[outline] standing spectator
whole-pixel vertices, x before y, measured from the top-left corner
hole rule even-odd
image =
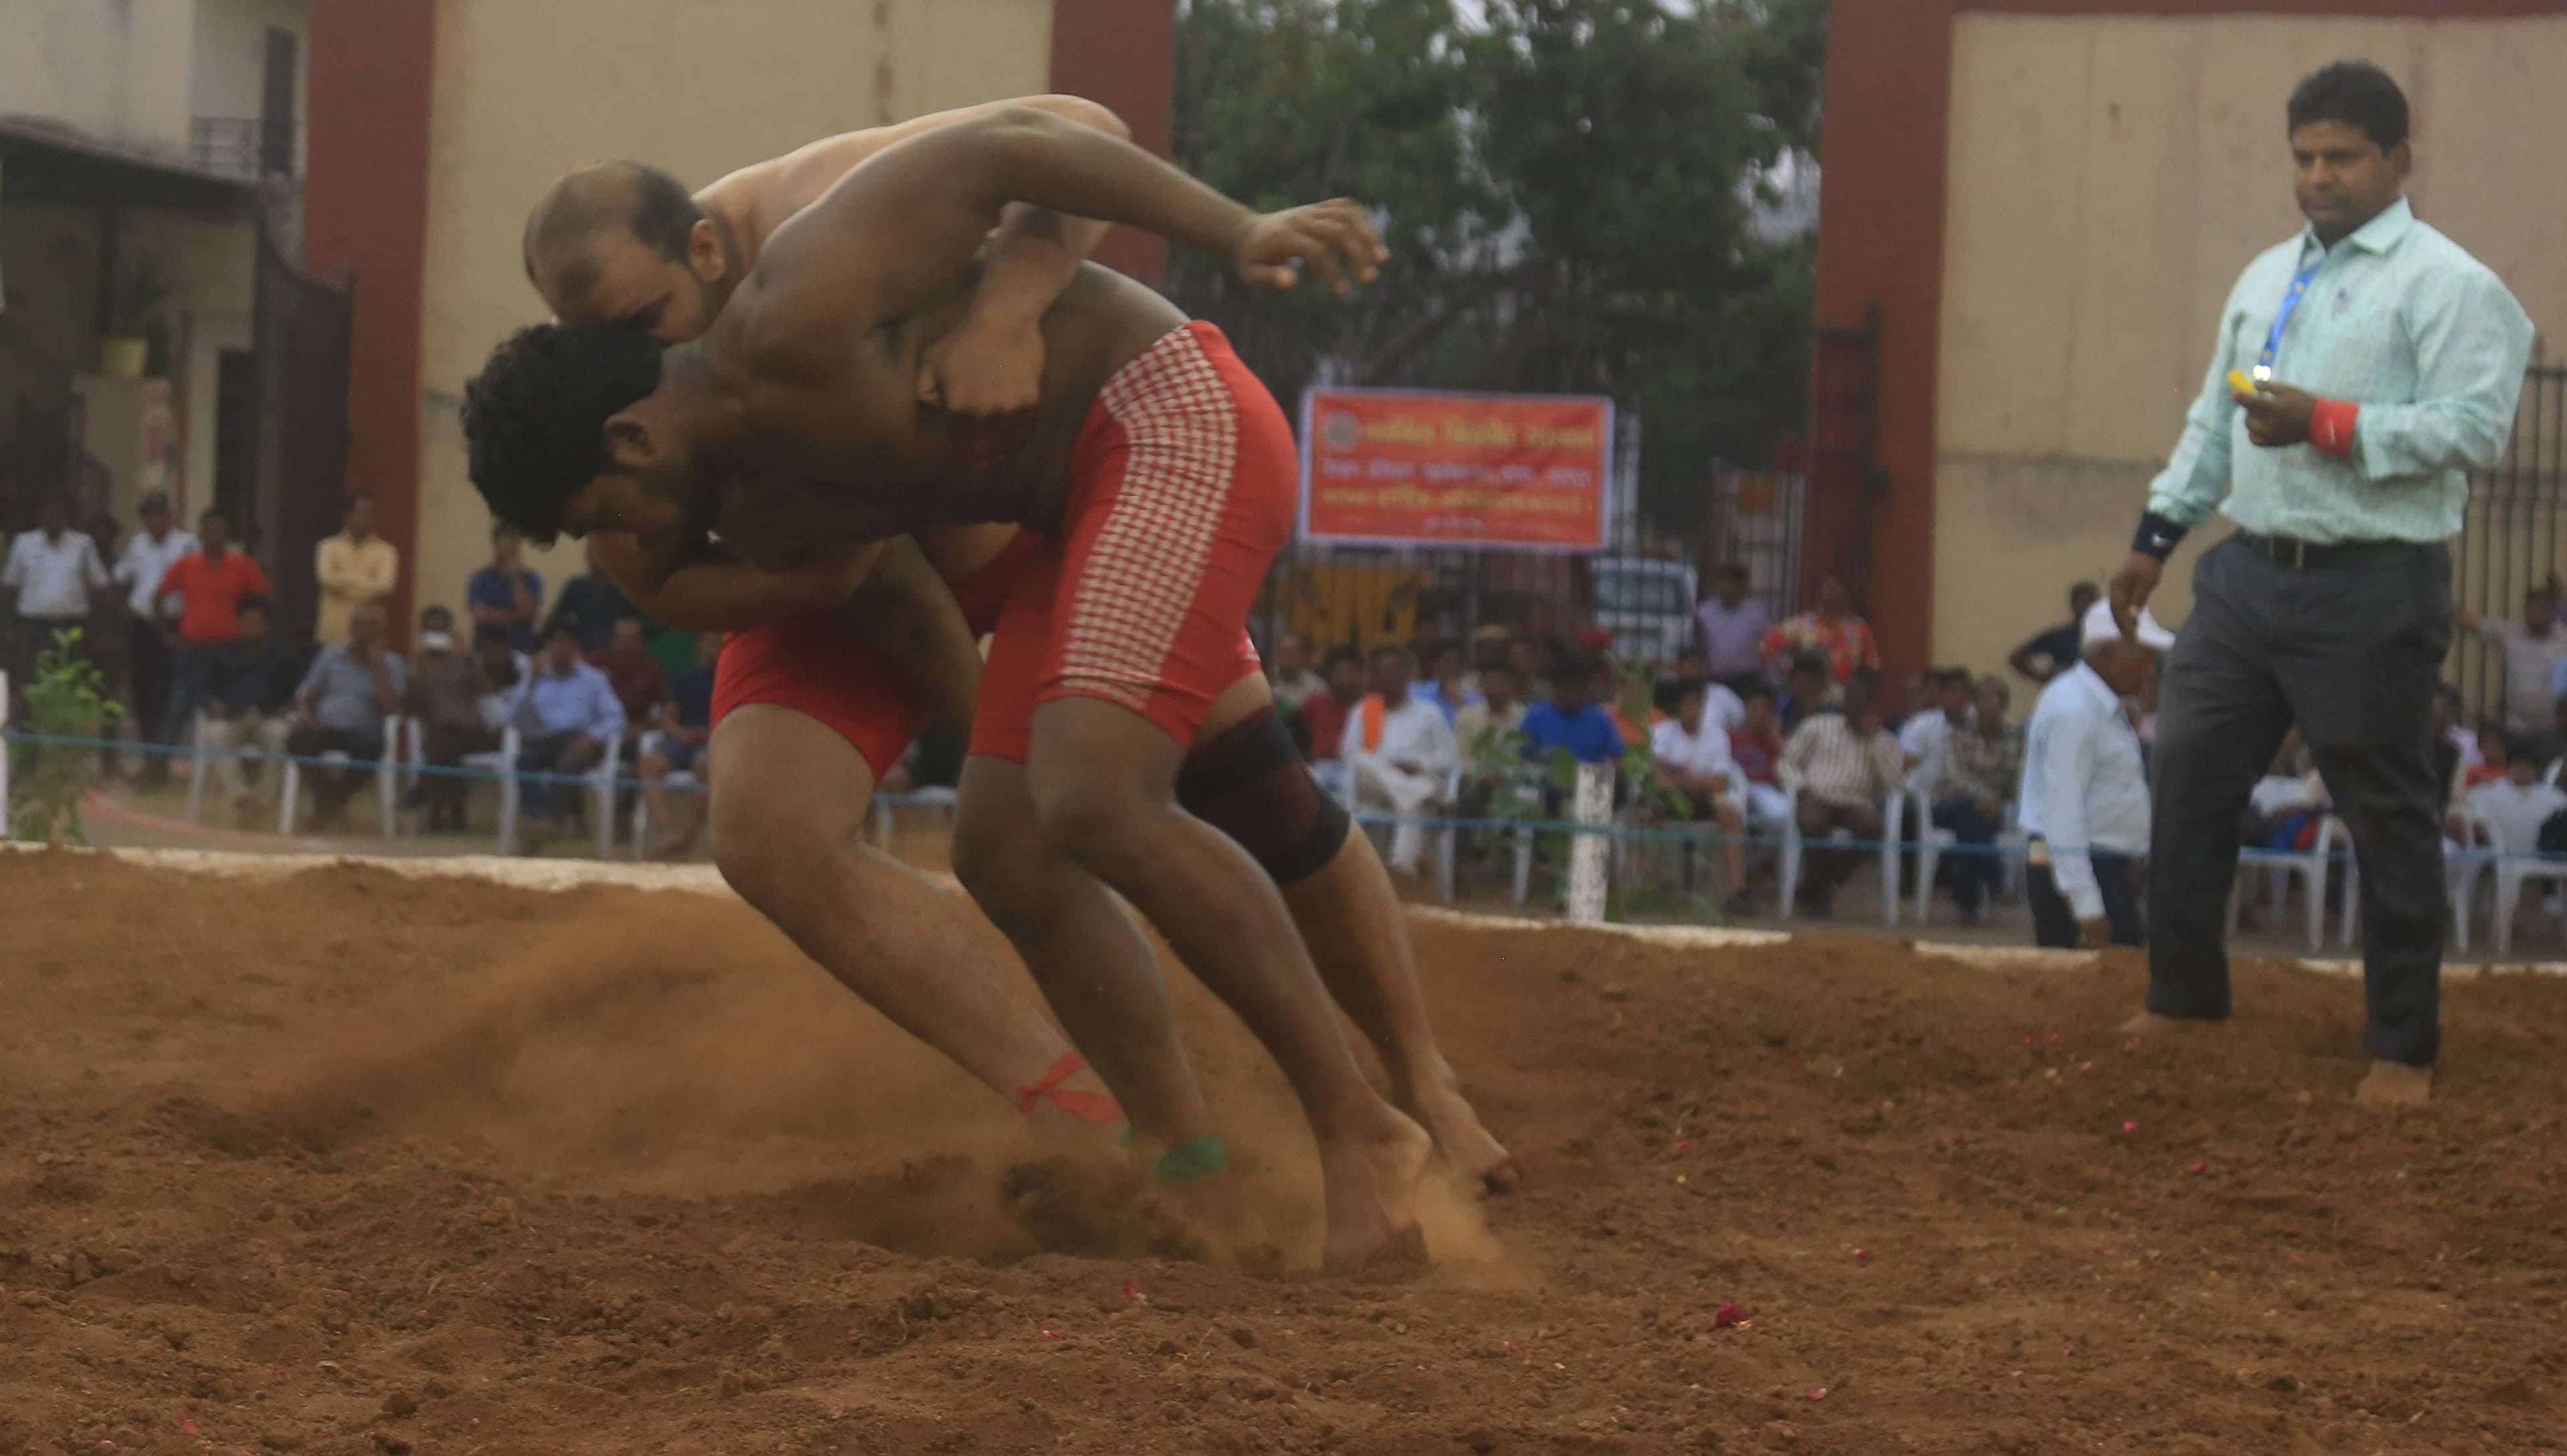
[[[492,530],[492,562],[475,570],[467,580],[466,605],[474,625],[473,640],[477,643],[484,635],[497,634],[517,653],[532,653],[541,646],[537,626],[543,598],[542,576],[522,561],[522,535],[513,527],[501,523]]]
[[[626,726],[623,742],[626,762],[636,761],[640,734],[655,725],[668,695],[668,674],[646,649],[642,619],[629,615],[616,622],[607,650],[587,655],[587,662],[605,674],[623,711]]]
[[[2144,945],[2147,931],[2139,902],[2138,866],[2150,852],[2150,803],[2140,744],[2124,699],[2139,690],[2152,654],[2173,645],[2173,638],[2147,612],[2140,613],[2134,638],[2125,638],[2109,603],[2098,603],[2085,621],[2079,665],[2044,688],[2028,727],[2019,803],[2021,826],[2030,838],[2027,881],[2037,945],[2063,949]],[[2225,837],[2233,866],[2237,820],[2233,814]]]
[[[2360,62],[2327,66],[2296,89],[2287,110],[2295,191],[2308,227],[2247,265],[2221,312],[2219,341],[2180,441],[2158,477],[2111,594],[2127,620],[2155,590],[2167,555],[2187,530],[2222,509],[2240,528],[2196,564],[2193,608],[2169,667],[2157,755],[2154,839],[2164,849],[2150,893],[2150,990],[2134,1032],[2231,1014],[2224,930],[2237,853],[2235,827],[2251,784],[2291,722],[2302,724],[2361,855],[2370,1072],[2356,1096],[2369,1104],[2414,1105],[2429,1099],[2438,1046],[2438,981],[2448,916],[2424,728],[2452,628],[2450,540],[2465,523],[2470,471],[2493,467],[2508,443],[2535,330],[2496,274],[2417,216],[2404,194],[2413,159],[2408,99],[2387,73]]]
[[[1349,716],[1364,694],[1365,674],[1362,656],[1350,647],[1339,647],[1328,652],[1323,665],[1328,690],[1305,701],[1301,713],[1308,735],[1307,752],[1321,781],[1333,792],[1342,793],[1346,786],[1342,756],[1342,736]]]
[[[2455,610],[2452,623],[2460,630],[2474,632],[2497,649],[2504,668],[2502,705],[2504,726],[2510,731],[2545,731],[2550,716],[2550,707],[2567,688],[2567,633],[2558,627],[2559,584],[2554,577],[2549,582],[2529,588],[2524,595],[2520,622],[2483,618],[2468,609]]]
[[[38,657],[54,648],[56,632],[83,629],[83,640],[72,649],[76,657],[97,662],[99,646],[86,639],[95,596],[111,589],[114,583],[91,536],[71,529],[72,511],[67,498],[49,497],[39,507],[39,526],[14,538],[0,567],[0,586],[15,591],[16,627],[10,666],[12,682],[23,702],[25,689],[34,683]]]
[[[1786,692],[1778,707],[1782,728],[1786,733],[1796,731],[1804,722],[1829,708],[1834,696],[1825,660],[1815,655],[1804,655],[1793,660],[1785,676]]]
[[[1787,667],[1805,655],[1816,655],[1823,661],[1830,681],[1842,685],[1858,669],[1877,673],[1882,663],[1868,623],[1853,614],[1851,593],[1843,578],[1831,573],[1820,578],[1814,608],[1768,630],[1759,647],[1766,662]]]
[[[252,793],[245,778],[243,756],[253,751],[270,761],[287,750],[297,690],[305,672],[301,655],[273,638],[266,603],[254,598],[239,604],[236,636],[211,650],[204,699],[200,706],[204,724],[201,745],[212,761],[198,763],[195,771],[209,774],[208,785],[217,796],[230,799],[239,825],[247,828],[262,817],[261,793],[271,804],[281,787],[282,771],[271,764],[262,768],[258,794]]]
[[[667,701],[662,706],[657,729],[644,738],[638,769],[654,822],[665,826],[665,837],[648,851],[657,859],[678,859],[691,853],[706,821],[710,793],[687,794],[685,809],[673,808],[665,785],[675,772],[692,772],[703,789],[710,790],[712,711],[717,659],[723,640],[719,633],[696,634],[698,664],[672,680]]]
[[[1414,689],[1414,695],[1436,707],[1445,715],[1448,727],[1455,726],[1462,710],[1479,701],[1480,695],[1473,677],[1469,672],[1465,651],[1459,642],[1443,642],[1431,648],[1428,674]]]
[[[1306,634],[1287,629],[1278,637],[1271,670],[1274,695],[1279,704],[1296,713],[1308,699],[1326,691],[1327,680],[1313,668],[1310,642]]]
[[[1449,804],[1448,786],[1460,760],[1453,730],[1441,707],[1411,691],[1417,665],[1407,649],[1384,646],[1371,654],[1369,673],[1370,694],[1363,698],[1348,725],[1343,753],[1358,808],[1387,811],[1404,817],[1393,829],[1388,867],[1404,875],[1415,876],[1426,839],[1424,826],[1407,819]]]
[[[1728,912],[1737,915],[1753,913],[1746,892],[1744,835],[1746,831],[1744,779],[1732,755],[1728,728],[1709,721],[1705,705],[1707,682],[1696,680],[1678,684],[1675,716],[1653,727],[1650,741],[1653,755],[1668,785],[1684,796],[1694,822],[1716,822],[1724,833],[1723,850],[1730,894]]]
[[[1971,722],[1951,728],[1925,798],[1933,826],[1951,831],[1961,852],[1947,861],[1953,897],[1964,925],[1977,925],[1983,906],[2002,881],[2002,868],[1993,850],[2004,824],[2004,810],[2020,784],[2023,754],[2023,735],[2007,719],[2011,693],[2004,681],[1992,675],[1977,682]]]
[[[1942,669],[1926,674],[1934,702],[1912,715],[1899,728],[1898,736],[1909,787],[1923,797],[1942,774],[1948,739],[1968,728],[1974,716],[1975,687],[1970,673],[1964,669]]]
[[[2453,612],[2454,627],[2475,633],[2497,648],[2504,666],[2504,725],[2509,731],[2543,730],[2549,723],[2556,700],[2567,693],[2567,632],[2558,628],[2559,586],[2555,579],[2525,590],[2520,622],[2484,618],[2465,608]]]
[[[1775,695],[1770,687],[1756,683],[1743,696],[1743,722],[1729,731],[1731,754],[1742,775],[1745,807],[1750,828],[1761,833],[1782,826],[1789,811],[1789,799],[1781,785],[1780,768],[1784,739]]]
[[[1783,782],[1798,792],[1797,814],[1801,833],[1809,840],[1823,840],[1843,829],[1858,840],[1878,840],[1884,831],[1883,802],[1900,788],[1904,769],[1898,742],[1884,727],[1878,673],[1868,668],[1856,670],[1845,680],[1842,711],[1808,717],[1786,743],[1780,767]],[[1818,915],[1832,914],[1835,890],[1860,866],[1859,852],[1813,851],[1803,894]]]
[[[524,776],[523,801],[528,818],[523,833],[525,853],[537,853],[555,828],[556,787],[551,775],[575,777],[591,770],[627,728],[623,710],[605,673],[581,659],[578,633],[572,622],[558,613],[548,631],[542,660],[521,685],[514,712],[520,742],[517,771]]]
[[[399,711],[409,682],[405,662],[387,647],[384,608],[368,603],[350,612],[347,643],[323,646],[301,684],[295,725],[287,739],[288,751],[303,759],[334,751],[347,753],[349,763],[335,771],[324,768],[315,771],[315,821],[318,826],[333,827],[340,821],[351,797],[372,778],[385,750],[385,720]]]
[[[1455,730],[1459,749],[1466,762],[1486,755],[1490,741],[1518,728],[1528,709],[1514,668],[1500,661],[1484,667],[1480,675],[1482,692],[1478,700],[1465,706],[1456,716]]]
[[[1714,569],[1714,594],[1696,608],[1699,637],[1709,676],[1742,700],[1749,685],[1767,681],[1765,641],[1773,625],[1762,602],[1748,597],[1749,575],[1744,565],[1730,562]]]
[[[112,574],[127,593],[127,642],[133,720],[146,751],[140,781],[148,788],[167,780],[170,754],[151,750],[172,743],[180,729],[171,709],[176,640],[174,603],[158,590],[171,563],[199,547],[194,535],[174,528],[171,506],[165,493],[154,492],[143,500],[140,513],[143,526],[128,542]]]
[[[427,832],[459,831],[465,827],[468,783],[457,771],[466,755],[494,750],[502,741],[498,728],[486,721],[481,704],[495,689],[479,655],[461,652],[450,610],[432,605],[421,613],[417,655],[402,712],[419,723],[422,762],[428,771],[421,775],[407,807],[424,813]]]
[[[2069,620],[2035,635],[2014,651],[2008,662],[2015,672],[2041,685],[2067,672],[2078,661],[2084,617],[2102,594],[2093,582],[2080,581],[2069,589]]]
[[[187,722],[200,704],[219,649],[239,634],[239,608],[252,597],[264,600],[272,591],[267,578],[245,552],[231,548],[228,515],[210,507],[199,516],[199,547],[173,561],[157,586],[161,597],[175,597],[178,603],[178,642],[175,660],[176,686],[170,711],[175,722]]]
[[[547,642],[556,626],[570,625],[582,654],[602,653],[611,643],[616,623],[635,614],[635,608],[609,576],[595,567],[593,548],[588,555],[589,570],[566,581],[543,629]]]
[[[387,608],[399,579],[399,549],[376,533],[376,506],[370,494],[351,494],[343,513],[343,532],[316,544],[315,564],[320,593],[316,640],[324,646],[350,643],[354,612],[366,606]]]
[[[1601,666],[1593,660],[1556,653],[1549,698],[1530,705],[1519,728],[1525,739],[1522,753],[1529,759],[1566,749],[1580,764],[1621,759],[1627,747],[1610,715],[1593,704],[1590,695]]]

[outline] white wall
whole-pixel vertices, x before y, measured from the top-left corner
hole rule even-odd
[[[118,144],[182,156],[188,148],[190,118],[189,72],[193,61],[196,0],[0,0],[0,113],[44,118]]]
[[[265,33],[271,28],[287,30],[297,38],[295,116],[300,135],[307,110],[305,83],[308,72],[310,0],[198,0],[192,72],[192,115],[197,118],[257,119],[261,114],[264,91]]]

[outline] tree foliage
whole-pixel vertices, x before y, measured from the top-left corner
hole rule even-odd
[[[1802,422],[1813,254],[1807,237],[1761,238],[1751,224],[1779,168],[1815,153],[1826,0],[1487,0],[1466,16],[1449,0],[1190,0],[1179,40],[1178,158],[1215,185],[1263,208],[1350,193],[1377,207],[1394,257],[1379,284],[1344,302],[1306,290],[1284,299],[1247,294],[1206,259],[1179,258],[1171,279],[1178,301],[1229,330],[1249,361],[1287,400],[1314,382],[1605,394],[1643,416],[1642,501],[1681,521],[1713,454],[1756,459]]]

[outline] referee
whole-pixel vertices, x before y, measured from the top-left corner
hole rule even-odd
[[[2307,228],[2248,264],[2225,304],[2208,376],[2166,469],[2153,481],[2130,559],[2112,581],[2112,604],[2127,633],[2184,532],[2220,509],[2240,528],[2197,563],[2194,607],[2165,668],[2155,750],[2147,1005],[2133,1032],[2227,1018],[2232,1003],[2222,928],[2239,850],[2237,826],[2251,786],[2295,722],[2302,728],[2361,859],[2370,1073],[2356,1094],[2363,1103],[2416,1104],[2428,1099],[2437,1050],[2444,878],[2426,725],[2453,624],[2448,540],[2462,529],[2468,471],[2495,465],[2507,443],[2534,332],[2523,310],[2492,272],[2415,214],[2403,191],[2412,165],[2409,102],[2391,77],[2368,63],[2345,61],[2306,78],[2287,104],[2295,189]]]

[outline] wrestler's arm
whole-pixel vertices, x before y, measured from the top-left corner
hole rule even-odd
[[[689,631],[740,631],[847,602],[882,553],[882,542],[832,552],[804,567],[774,573],[750,567],[702,534],[645,539],[628,532],[597,532],[590,537],[597,564],[644,614],[666,626]]]
[[[754,301],[754,319],[744,343],[756,368],[807,381],[814,363],[831,372],[843,361],[843,342],[971,281],[979,246],[1009,202],[1029,202],[1058,212],[1125,223],[1222,255],[1258,286],[1290,286],[1294,260],[1306,262],[1338,289],[1368,276],[1384,254],[1359,209],[1342,200],[1261,216],[1129,143],[1028,108],[1006,107],[979,120],[942,127],[889,146],[853,169],[775,231],[731,308]]]

